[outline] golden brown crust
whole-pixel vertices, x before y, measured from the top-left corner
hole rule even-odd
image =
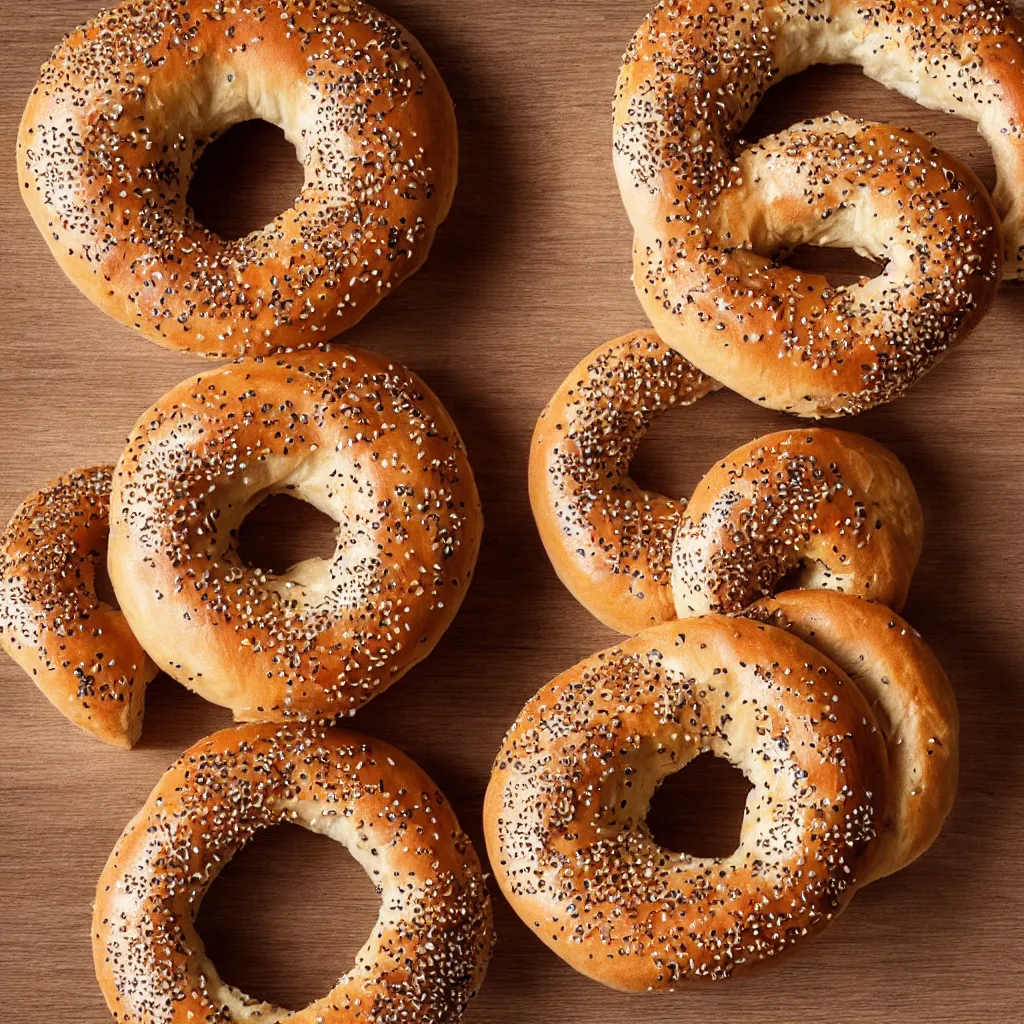
[[[187,750],[165,774],[118,841],[99,880],[93,918],[93,949],[97,977],[115,1021],[124,1024],[225,1024],[288,1020],[297,1024],[397,1024],[409,1021],[455,1024],[482,981],[493,942],[490,902],[477,856],[442,793],[412,761],[386,743],[344,730],[265,725],[244,725],[216,733]],[[220,980],[193,925],[202,899],[221,868],[258,830],[290,821],[344,843],[380,891],[383,903],[376,927],[358,955],[354,967],[331,992],[295,1013],[254,1000]]]
[[[30,676],[49,701],[73,723],[109,745],[128,748],[138,740],[141,730],[146,686],[158,671],[130,630],[124,615],[97,597],[95,574],[107,550],[112,466],[98,466],[66,473],[26,498],[0,537],[0,645]]]
[[[360,0],[272,0],[260,6],[233,0],[133,0],[104,12],[67,36],[46,63],[24,113],[18,140],[18,164],[23,196],[50,249],[71,280],[107,313],[162,345],[212,356],[262,354],[275,348],[317,345],[351,326],[425,260],[436,228],[449,211],[457,174],[457,139],[452,102],[438,73],[421,46],[395,22]],[[297,202],[263,229],[231,242],[198,225],[186,203],[189,180],[206,143],[232,124],[255,116],[278,124],[295,146],[306,176]]]
[[[288,717],[330,718],[356,710],[428,655],[453,618],[470,583],[483,529],[479,499],[461,438],[439,399],[409,370],[366,352],[340,347],[286,357],[245,359],[182,382],[140,418],[116,469],[111,504],[110,574],[125,615],[156,662],[181,682],[245,720],[276,720]],[[235,534],[245,515],[269,493],[286,492],[307,501],[339,523],[334,558],[306,560],[279,577],[243,564],[235,548]]]
[[[886,740],[892,784],[886,826],[878,840],[883,850],[871,875],[876,878],[897,871],[921,855],[933,843],[953,805],[957,787],[959,760],[959,717],[955,696],[944,670],[918,633],[903,619],[888,608],[847,595],[817,591],[789,591],[759,602],[745,614],[792,632],[828,657],[856,683],[870,704]]]
[[[735,611],[772,592],[785,576],[796,573],[800,586],[840,589],[901,607],[920,553],[924,520],[912,483],[896,457],[871,439],[822,428],[780,432],[756,439],[727,456],[702,479],[688,503],[641,489],[630,476],[630,463],[652,419],[674,405],[690,404],[718,386],[650,332],[635,332],[597,348],[572,370],[538,419],[532,440],[529,475],[531,504],[538,531],[557,574],[577,600],[609,627],[631,635],[657,622],[708,611]]]
[[[898,609],[903,606],[923,541],[923,516],[913,484],[899,460],[883,446],[864,436],[822,428],[806,428],[768,434],[734,451],[706,474],[692,495],[674,541],[672,583],[678,615],[739,611],[760,597],[771,595],[785,577],[791,586],[837,590],[885,603]]]
[[[856,63],[877,80],[926,104],[972,118],[992,145],[1000,175],[996,198],[1007,234],[1007,276],[1024,273],[1024,55],[1019,24],[1001,11],[965,0],[858,4],[853,0],[764,2],[664,0],[648,16],[624,55],[615,104],[615,164],[623,198],[635,231],[635,280],[638,296],[658,332],[697,366],[755,402],[809,416],[842,415],[889,400],[902,392],[970,331],[998,288],[1004,255],[999,216],[973,172],[912,131],[833,115],[803,123],[743,151],[739,134],[766,90],[782,78],[815,63]],[[837,288],[820,275],[796,272],[776,259],[778,253],[805,242],[853,248],[888,265],[877,279]]]
[[[873,840],[884,810],[888,781],[884,745],[871,711],[857,687],[812,648],[781,630],[747,620],[712,616],[663,624],[583,661],[548,684],[527,703],[506,737],[496,760],[485,800],[484,823],[490,860],[496,879],[517,913],[545,943],[581,973],[623,990],[666,989],[693,979],[726,977],[736,968],[776,956],[818,931],[842,909],[877,857]],[[738,851],[726,858],[700,860],[657,846],[643,820],[658,782],[707,749],[734,762],[752,782]]]
[[[610,628],[629,634],[675,616],[670,581],[672,541],[685,503],[640,488],[630,476],[630,463],[652,420],[673,406],[691,404],[718,387],[650,331],[638,331],[598,347],[570,372],[537,421],[531,448],[529,482],[531,503],[540,536],[557,574],[576,599]]]

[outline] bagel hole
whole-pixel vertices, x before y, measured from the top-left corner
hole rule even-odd
[[[277,576],[283,575],[299,562],[312,558],[331,560],[335,554],[337,525],[334,520],[307,502],[286,493],[274,493],[265,497],[244,519],[236,538],[236,547],[239,555],[250,568],[258,568]]]
[[[734,853],[740,843],[745,803],[752,786],[743,773],[726,759],[705,752],[665,779],[654,794],[645,820],[656,842],[666,849],[698,858],[724,858]]]
[[[759,408],[753,403],[740,400],[730,392],[724,390],[707,396],[691,407],[677,407],[655,417],[639,446],[630,468],[630,475],[643,488],[675,498],[688,498],[706,473],[725,455],[754,437],[787,426],[790,420],[778,414]]]
[[[274,827],[257,836],[229,862],[204,899],[195,925],[222,980],[252,996],[290,1010],[301,1009],[330,991],[353,964],[358,953],[374,929],[382,901],[364,870],[340,843],[298,827]]]
[[[263,228],[294,203],[303,186],[304,174],[293,147],[278,126],[256,119],[235,124],[213,140],[203,151],[193,174],[186,199],[196,220],[205,228],[226,240],[233,240]]]
[[[107,548],[105,545],[97,556],[94,571],[94,588],[99,601],[119,612],[120,608],[107,567]]]
[[[801,559],[794,564],[788,567],[784,573],[777,580],[772,589],[772,594],[777,595],[785,592],[804,588],[808,577],[808,566],[804,559]],[[814,568],[813,564],[810,568]]]
[[[861,279],[870,279],[878,276],[884,271],[884,264],[859,254],[852,249],[804,244],[790,251],[780,258],[782,262],[797,270],[824,276],[833,287],[857,284]]]

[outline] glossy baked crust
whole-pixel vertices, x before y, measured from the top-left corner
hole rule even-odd
[[[23,197],[46,242],[69,278],[102,310],[161,345],[209,356],[237,356],[322,343],[353,325],[425,260],[436,229],[450,208],[457,175],[457,136],[452,102],[438,72],[420,45],[393,20],[360,0],[273,0],[257,5],[233,0],[133,0],[105,11],[64,38],[43,66],[20,125],[17,159]],[[224,240],[198,223],[187,204],[188,182],[210,139],[234,123],[257,117],[281,126],[304,168],[304,185],[295,203],[262,229],[235,240]]]
[[[79,727],[112,746],[132,747],[141,733],[146,687],[158,670],[133,634],[124,615],[97,595],[96,576],[107,550],[112,466],[97,466],[66,473],[26,498],[0,536],[0,643],[58,710]]]
[[[245,359],[185,380],[140,417],[114,473],[108,566],[119,602],[140,641],[162,669],[209,700],[230,708],[238,719],[331,718],[356,710],[428,655],[454,617],[468,587],[480,545],[483,517],[473,476],[459,432],[436,396],[408,369],[364,351],[341,347],[287,356]],[[333,558],[309,558],[279,576],[245,564],[236,551],[236,532],[248,512],[271,493],[288,493],[312,504],[339,524]]]
[[[872,599],[898,609],[903,605],[923,546],[923,512],[905,466],[888,449],[866,436],[822,428],[803,428],[768,434],[737,449],[711,469],[696,487],[674,538],[672,584],[678,616],[715,611],[737,612],[758,598],[774,593],[784,581],[793,587],[835,590]]]
[[[530,449],[529,483],[532,512],[546,552],[561,581],[588,610],[611,628],[628,635],[675,616],[671,585],[672,544],[687,503],[643,488],[631,477],[631,463],[652,421],[671,409],[692,404],[719,385],[696,369],[652,331],[635,331],[596,348],[570,372],[537,420]]]
[[[785,629],[809,643],[842,669],[857,685],[870,704],[886,741],[893,786],[886,823],[879,840],[884,850],[873,873],[879,876],[893,872],[915,860],[933,843],[952,808],[957,788],[959,764],[959,715],[955,696],[945,671],[915,629],[889,608],[846,595],[823,591],[789,591],[757,603],[744,614]]]
[[[485,799],[484,824],[491,866],[506,898],[542,941],[580,972],[622,990],[670,989],[693,979],[726,977],[736,969],[775,957],[820,931],[843,908],[859,884],[873,877],[882,848],[875,841],[885,817],[890,783],[883,736],[861,691],[823,655],[784,630],[745,619],[710,616],[659,625],[581,662],[546,685],[527,703],[501,744]],[[708,749],[738,765],[751,782],[739,847],[730,857],[699,859],[658,846],[644,822],[651,797],[662,779]]]
[[[898,0],[892,3],[662,0],[628,44],[615,98],[614,155],[620,190],[635,233],[633,283],[655,330],[702,370],[756,403],[812,417],[854,413],[898,396],[968,334],[987,308],[1003,274],[1017,278],[1024,270],[1024,64],[1020,24],[1001,7],[962,0]],[[859,64],[866,74],[924,104],[973,119],[991,146],[999,172],[994,204],[970,170],[909,129],[860,121],[836,114],[809,120],[743,149],[740,134],[761,98],[774,83],[815,63]],[[804,243],[851,248],[885,265],[879,276],[842,287],[785,265],[784,253]]]
[[[490,901],[478,859],[443,794],[413,762],[388,744],[347,730],[252,723],[219,732],[187,749],[159,782],[117,842],[99,880],[93,918],[93,949],[97,976],[114,1020],[121,1024],[266,1024],[286,1018],[294,1024],[344,1024],[416,1021],[455,1024],[483,980],[493,941]],[[193,925],[201,900],[227,860],[262,829],[290,821],[343,843],[380,891],[381,908],[377,923],[350,970],[332,991],[296,1013],[255,1000],[220,980]]]

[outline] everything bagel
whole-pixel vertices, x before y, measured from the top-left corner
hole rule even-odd
[[[796,586],[837,589],[901,607],[923,543],[923,515],[907,471],[891,453],[871,439],[827,429],[800,429],[769,434],[737,449],[706,474],[687,503],[642,489],[630,476],[630,463],[652,420],[672,406],[690,404],[718,386],[651,332],[637,332],[598,347],[572,370],[538,419],[531,447],[529,478],[531,503],[538,531],[560,580],[589,611],[611,628],[628,635],[672,618],[710,611],[736,611],[775,591],[785,576]]]
[[[119,839],[99,880],[93,918],[93,949],[97,978],[113,1017],[122,1024],[268,1024],[286,1019],[297,1024],[421,1021],[455,1024],[482,981],[493,942],[490,902],[476,853],[443,795],[416,765],[388,744],[344,730],[248,724],[225,730],[196,743],[167,771]],[[224,982],[207,956],[193,924],[202,899],[224,864],[259,831],[288,821],[341,842],[366,871],[381,895],[381,910],[374,930],[334,990],[296,1013],[256,1000]]]
[[[459,433],[439,401],[413,373],[369,353],[342,348],[288,357],[245,359],[182,382],[141,417],[115,470],[111,502],[110,577],[127,619],[154,660],[176,679],[245,720],[278,720],[288,717],[329,718],[353,712],[427,656],[454,617],[469,584],[479,548],[482,518],[474,480]],[[237,531],[244,518],[266,495],[283,491],[305,500],[338,522],[337,545],[332,559],[309,558],[279,577],[243,564],[235,547]]]
[[[360,0],[274,0],[262,5],[230,0],[134,0],[102,13],[64,39],[44,66],[23,116],[18,139],[18,166],[24,200],[59,264],[83,293],[111,316],[164,346],[211,356],[243,355],[321,343],[353,325],[396,285],[420,267],[450,206],[457,174],[457,139],[452,102],[436,70],[419,44],[395,22]],[[219,132],[253,117],[279,125],[303,164],[305,183],[295,203],[264,228],[236,240],[224,240],[197,223],[187,203],[188,184],[203,149]]]
[[[899,395],[970,331],[991,301],[1005,263],[1007,277],[1024,275],[1024,54],[1018,21],[987,3],[903,0],[887,4],[744,0],[663,0],[646,19],[624,56],[615,99],[614,156],[620,190],[635,233],[634,279],[638,296],[659,334],[701,369],[753,401],[808,417],[854,413]],[[912,131],[833,115],[803,123],[744,150],[739,134],[768,87],[816,63],[854,63],[870,76],[924,104],[972,118],[992,148],[998,169],[995,208],[971,171]],[[878,278],[836,288],[820,275],[792,270],[775,257],[800,243],[847,247],[887,264]]]
[[[129,748],[140,738],[146,687],[158,670],[131,631],[124,615],[97,595],[96,574],[107,549],[112,466],[99,466],[66,473],[25,499],[0,537],[0,645],[30,676],[49,701],[76,725],[110,745]]]
[[[670,989],[691,979],[728,977],[734,970],[783,953],[828,925],[862,883],[874,875],[882,852],[876,840],[885,815],[890,784],[883,741],[871,709],[855,685],[818,652],[788,632],[748,620],[712,616],[663,624],[583,661],[545,686],[525,706],[502,743],[485,797],[484,821],[489,857],[497,882],[517,913],[549,947],[581,973],[622,990]],[[751,781],[739,847],[729,857],[700,859],[659,847],[643,820],[659,782],[706,750],[727,758]]]

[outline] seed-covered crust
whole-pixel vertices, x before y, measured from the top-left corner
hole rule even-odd
[[[427,656],[452,620],[468,587],[479,549],[483,521],[474,480],[459,433],[436,396],[409,370],[361,350],[338,348],[286,357],[244,359],[182,382],[141,417],[116,468],[111,503],[110,574],[126,617],[154,660],[176,679],[245,720],[276,720],[288,717],[327,718],[353,712]],[[305,500],[338,522],[337,545],[332,559],[308,558],[280,576],[244,564],[236,551],[236,532],[248,512],[268,494],[284,492]]]
[[[279,347],[317,345],[351,326],[425,260],[437,226],[449,211],[457,174],[457,138],[451,98],[427,54],[397,23],[361,0],[270,0],[262,5],[231,0],[131,0],[100,14],[68,35],[54,50],[25,109],[18,140],[18,167],[24,200],[58,262],[83,293],[112,316],[162,345],[212,356],[262,354]],[[281,126],[304,167],[304,186],[295,203],[262,229],[229,242],[198,224],[186,202],[189,182],[202,151],[218,132],[248,118],[261,118]]]
[[[538,530],[556,573],[577,600],[605,624],[628,635],[672,618],[713,611],[736,611],[773,592],[784,578],[796,586],[842,590],[901,607],[922,547],[923,515],[908,473],[894,455],[871,439],[819,427],[761,436],[729,455],[706,474],[689,500],[674,499],[640,488],[630,475],[630,464],[652,420],[673,406],[690,404],[719,386],[651,332],[635,332],[597,348],[571,371],[538,419],[531,447],[529,475],[531,505]]]
[[[952,808],[957,788],[959,761],[959,717],[955,695],[943,669],[915,629],[887,607],[842,594],[820,591],[789,591],[754,604],[745,614],[787,630],[810,644],[841,668],[857,685],[868,700],[886,740],[892,784],[889,811],[879,841],[883,849],[873,873],[877,877],[897,871],[921,855],[933,843]]]
[[[739,611],[760,597],[771,595],[783,580],[796,587],[838,590],[900,608],[904,602],[923,542],[923,514],[913,485],[902,463],[887,449],[867,437],[823,428],[803,429],[768,434],[736,450],[709,471],[695,489],[674,537],[672,582],[678,615]]]
[[[651,332],[639,330],[601,346],[584,358],[568,375],[537,421],[532,441],[529,474],[531,506],[544,546],[562,582],[583,605],[609,627],[629,635],[675,616],[671,590],[671,553],[675,532],[686,503],[640,488],[630,475],[630,464],[652,421],[670,408],[691,404],[719,386]]]
[[[665,623],[587,659],[543,687],[518,716],[497,755],[485,801],[485,834],[494,875],[515,910],[546,944],[581,973],[624,990],[668,989],[693,979],[728,977],[735,969],[774,957],[821,930],[872,873],[889,784],[883,740],[871,710],[856,686],[817,651],[785,631],[748,620],[711,616]],[[729,857],[699,859],[658,846],[643,820],[659,782],[705,750],[726,758],[744,771],[751,783],[739,848]]]
[[[1010,278],[1024,274],[1024,62],[1020,25],[999,6],[965,0],[861,4],[848,0],[784,0],[778,4],[757,0],[663,0],[649,15],[626,49],[616,91],[614,141],[618,183],[635,231],[634,280],[639,297],[659,334],[703,370],[755,402],[809,416],[843,415],[887,401],[904,391],[968,333],[986,309],[998,285],[1004,262]],[[925,104],[972,118],[993,148],[999,174],[994,205],[971,171],[909,129],[858,121],[836,114],[811,120],[745,149],[739,134],[768,87],[814,63],[854,63],[879,81]],[[852,248],[887,265],[877,278],[835,288],[821,275],[799,272],[783,264],[777,255],[802,243]]]
[[[353,1024],[357,1022],[455,1024],[482,981],[493,943],[490,901],[477,855],[442,793],[412,761],[386,743],[344,730],[262,724],[240,726],[214,734],[187,750],[162,778],[119,839],[99,880],[93,919],[93,949],[97,976],[115,1022],[126,1024],[269,1024],[286,1019],[294,1024]],[[289,821],[342,842],[367,872],[382,897],[379,919],[352,967],[331,992],[295,1013],[254,999],[220,980],[193,925],[202,899],[224,864],[259,831]]]
[[[96,574],[107,554],[112,466],[98,466],[66,473],[25,499],[0,537],[0,645],[32,678],[44,695],[72,722],[111,746],[131,747],[140,736],[146,686],[158,671],[132,633],[123,614],[97,597]]]

